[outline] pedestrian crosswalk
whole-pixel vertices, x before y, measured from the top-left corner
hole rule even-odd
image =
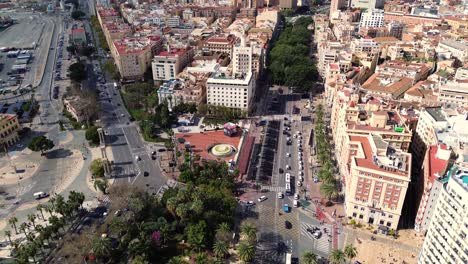
[[[314,249],[321,252],[325,254],[329,254],[331,249],[331,238],[329,238],[328,234],[324,233],[323,231],[323,227],[326,227],[329,232],[331,229],[329,225],[325,225],[319,226],[321,228],[321,232],[322,234],[319,239],[314,238],[312,234],[306,230],[309,229],[313,229],[315,226],[311,224],[303,223],[301,225],[301,231],[300,229],[301,236],[305,236],[306,237],[312,241],[314,241]]]
[[[264,189],[274,192],[284,192],[285,190],[285,188],[284,187],[276,186],[272,186],[262,185],[261,188],[263,191]]]

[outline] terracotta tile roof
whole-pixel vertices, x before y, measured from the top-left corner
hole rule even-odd
[[[364,156],[365,157],[361,158],[354,157],[357,166],[362,167],[376,171],[402,176],[410,177],[409,173],[408,172],[408,168],[406,168],[406,172],[398,171],[400,170],[392,171],[386,170],[382,168],[380,168],[377,164],[373,162],[373,154],[371,146],[368,138],[363,136],[349,136],[350,140],[351,141],[358,142],[360,143],[364,153],[363,152]],[[409,153],[407,157],[405,158],[409,159]],[[410,162],[406,162],[407,166]]]

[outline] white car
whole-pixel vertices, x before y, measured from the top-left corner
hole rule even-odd
[[[295,134],[294,133],[293,138],[297,138],[297,135]]]
[[[266,200],[268,198],[265,196],[260,196],[262,197],[258,198],[258,202],[262,202]]]
[[[138,156],[135,156],[135,160],[138,161],[142,160],[141,159],[140,156],[136,155]]]
[[[290,153],[286,153],[286,157],[291,157],[291,154]]]
[[[302,166],[303,164],[302,160],[299,160],[298,163],[299,166]]]
[[[286,165],[286,169],[289,170],[291,170],[291,166],[290,165]]]
[[[295,193],[297,194],[294,194],[294,200],[299,200],[300,199],[299,194]]]
[[[299,168],[299,171],[303,171],[303,166],[299,166],[298,170]]]
[[[297,181],[297,186],[300,187],[302,186],[302,182],[301,181]]]
[[[299,176],[304,176],[304,172],[301,171],[297,174],[299,174]]]
[[[284,197],[284,196],[282,192],[278,192],[277,197],[279,199],[285,198]]]
[[[300,176],[299,177],[299,181],[304,182],[304,177]]]

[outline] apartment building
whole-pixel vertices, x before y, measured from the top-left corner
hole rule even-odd
[[[346,72],[351,69],[352,65],[352,52],[348,49],[347,45],[337,42],[323,42],[318,45],[318,69],[321,76],[325,76],[326,72],[326,65],[330,63],[338,63],[339,67],[342,72]]]
[[[369,9],[382,8],[384,7],[384,0],[350,0],[350,7],[355,8]]]
[[[418,81],[427,77],[430,69],[425,64],[408,62],[401,60],[396,60],[392,61],[389,61],[377,66],[376,71],[361,87],[366,90],[370,94],[381,97],[396,99],[403,97],[405,92],[410,88]]]
[[[207,104],[218,106],[223,106],[231,108],[235,108],[247,111],[250,109],[253,96],[254,95],[255,81],[251,72],[249,73],[232,76],[227,74],[224,72],[216,72],[207,81]]]
[[[190,49],[183,49],[169,48],[169,50],[160,52],[157,56],[155,56],[152,62],[152,66],[153,80],[168,80],[173,79],[193,60],[193,50],[189,48]]]
[[[359,94],[351,87],[344,87],[336,93],[330,105],[332,108],[330,126],[335,144],[335,154],[338,160],[346,160],[346,144],[343,144],[349,135],[359,135],[366,136],[371,134],[379,136],[393,148],[404,152],[408,152],[411,143],[412,133],[405,121],[397,110],[393,109],[386,103],[381,100],[368,96],[360,98]],[[344,166],[345,162],[339,163],[340,172],[344,173],[346,170]]]
[[[445,39],[441,41],[440,41],[438,45],[437,50],[438,52],[442,52],[446,51],[450,53],[452,57],[454,57],[458,59],[463,63],[468,62],[468,42],[464,41],[458,41],[450,39]]]
[[[227,36],[221,36],[208,38],[203,45],[203,50],[206,51],[216,52],[228,54],[232,59],[232,54],[234,45],[237,39],[234,35],[229,35]]]
[[[159,88],[157,92],[158,96],[158,100],[160,103],[167,102],[169,110],[171,111],[173,107],[174,107],[183,102],[184,102],[183,99],[175,95],[175,91],[184,89],[185,85],[185,84],[184,80],[178,79],[172,79],[168,81],[163,83]]]
[[[18,132],[21,128],[18,119],[17,115],[9,114],[0,114],[0,146],[4,146],[7,147],[11,146],[19,140]]]
[[[297,8],[297,4],[298,0],[279,0],[279,8],[282,9],[295,9]]]
[[[425,169],[421,176],[418,179],[417,183],[418,187],[416,191],[418,192],[419,204],[418,210],[416,215],[414,228],[417,231],[422,233],[428,230],[430,221],[437,201],[438,194],[441,188],[440,180],[444,178],[446,173],[449,168],[449,165],[452,159],[452,151],[444,144],[438,145],[430,146],[424,158],[423,165]]]
[[[411,154],[393,148],[379,136],[371,134],[366,136],[350,135],[346,137],[346,153],[349,158],[341,161],[345,163],[346,168],[343,181],[345,188],[346,197],[345,204],[345,209],[347,216],[352,218],[359,222],[376,226],[384,232],[390,229],[397,229],[401,213],[408,186],[411,180]]]
[[[441,103],[447,105],[452,105],[462,107],[468,107],[468,82],[455,82],[451,81],[453,82],[448,82],[440,85],[439,89],[438,100]]]
[[[468,196],[468,167],[454,167],[443,181],[443,186],[440,191],[430,223],[418,261],[419,264],[463,264],[468,262],[468,241],[467,237],[468,231]]]
[[[365,12],[361,14],[361,19],[359,25],[360,28],[365,28],[369,27],[373,28],[378,27],[383,27],[384,25],[384,10],[378,9],[369,9]]]
[[[155,37],[125,38],[111,42],[113,45],[109,48],[122,78],[127,79],[137,79],[142,77],[146,71],[151,65],[152,60],[155,54],[158,54],[162,48],[162,39],[156,35]]]
[[[253,71],[253,47],[251,46],[239,46],[241,45],[233,47],[233,52],[232,62],[233,68],[233,74],[239,74],[251,72]]]

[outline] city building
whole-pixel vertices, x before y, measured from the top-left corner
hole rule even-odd
[[[349,135],[346,139],[346,146],[345,151],[348,157],[345,173],[343,181],[346,195],[345,206],[346,215],[359,222],[378,226],[382,232],[386,232],[390,229],[397,230],[408,186],[411,180],[411,154],[393,148],[379,136],[371,134],[367,136]]]
[[[162,39],[157,36],[152,37],[128,38],[112,41],[111,53],[122,78],[127,79],[136,79],[141,78],[150,66],[154,55],[159,53],[162,48]]]
[[[365,28],[369,27],[373,28],[378,27],[383,27],[384,25],[384,10],[378,9],[368,9],[367,11],[361,14],[361,19],[359,25],[360,28]]]
[[[425,239],[418,261],[419,264],[463,264],[468,262],[468,241],[467,237],[468,233],[468,168],[463,166],[459,167],[455,166],[449,172],[445,178],[440,180],[442,184],[442,188],[438,192],[438,196]]]
[[[163,51],[153,58],[152,65],[153,80],[168,80],[173,79],[190,63],[193,58],[193,49],[170,49],[169,47],[168,51]]]
[[[207,81],[207,102],[209,105],[222,106],[240,109],[246,111],[250,109],[254,93],[255,81],[251,72],[244,74],[239,74],[232,77],[224,72],[216,72]]]
[[[438,100],[441,104],[447,105],[463,107],[468,107],[468,82],[455,82],[451,81],[440,85],[439,89]]]
[[[206,51],[225,53],[232,57],[232,52],[234,44],[236,40],[236,37],[232,35],[230,35],[223,37],[221,36],[208,38],[204,44],[203,45],[203,50]]]
[[[428,230],[431,217],[437,201],[438,193],[440,189],[440,180],[444,178],[446,173],[449,168],[449,165],[451,161],[452,151],[444,144],[437,146],[430,146],[424,158],[424,168],[426,168],[422,174],[415,183],[418,184],[417,192],[418,190],[419,205],[415,221],[415,225],[414,227],[416,231],[423,233]]]
[[[172,79],[168,81],[163,83],[159,88],[157,92],[158,96],[158,100],[160,103],[167,102],[169,110],[172,110],[172,108],[181,103],[184,102],[182,98],[179,97],[175,94],[177,90],[181,90],[185,87],[185,83],[183,80],[177,79]]]
[[[253,47],[251,46],[247,46],[247,47],[239,45],[240,46],[235,46],[233,49],[233,56],[232,60],[233,70],[233,74],[239,74],[252,72],[253,60]]]
[[[18,132],[21,128],[18,119],[17,115],[13,114],[0,114],[0,147],[7,147],[11,146],[16,142],[19,140]],[[1,150],[4,151],[4,149]]]
[[[445,39],[441,41],[440,41],[438,45],[437,50],[438,52],[442,52],[446,51],[450,53],[452,57],[454,57],[458,59],[463,63],[468,62],[468,43],[464,41],[458,41],[450,39]]]
[[[366,90],[370,94],[381,97],[396,99],[403,97],[405,92],[420,80],[425,79],[428,75],[430,69],[427,65],[420,63],[407,62],[402,60],[395,60],[393,61],[389,61],[377,66],[375,73],[365,82],[362,84],[362,88]]]
[[[355,8],[370,9],[383,8],[384,6],[385,1],[383,0],[350,0],[350,6],[351,8]]]
[[[278,5],[280,9],[296,9],[297,7],[297,1],[299,0],[279,0],[279,5]]]

